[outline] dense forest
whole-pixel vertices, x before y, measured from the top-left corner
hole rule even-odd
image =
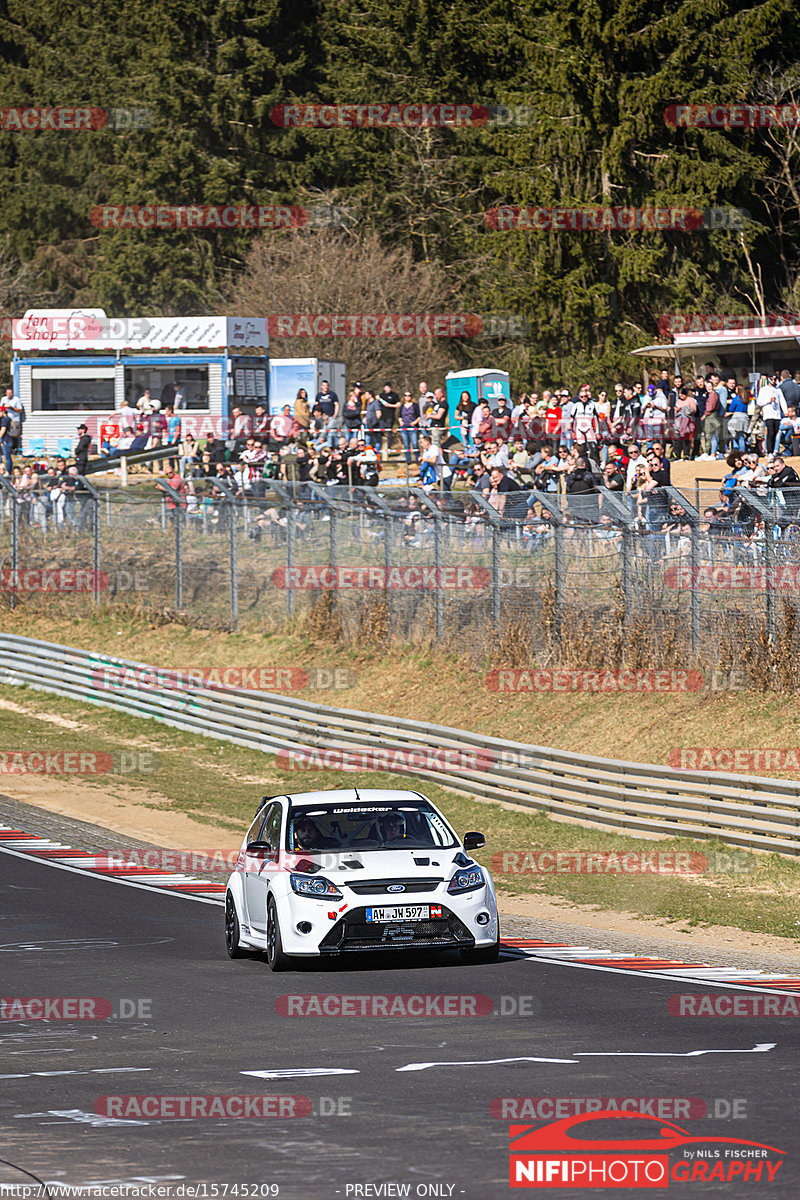
[[[32,305],[102,307],[112,316],[234,312],[471,312],[496,318],[485,336],[435,346],[422,340],[403,352],[435,367],[480,362],[510,368],[519,382],[542,386],[584,370],[591,379],[634,373],[628,349],[656,339],[659,314],[684,312],[797,313],[800,302],[800,127],[675,127],[665,114],[674,105],[792,105],[800,99],[800,32],[792,0],[745,4],[729,0],[413,0],[163,0],[157,7],[140,0],[0,0],[0,313],[14,317]],[[489,214],[500,207],[737,209],[747,217],[727,228],[608,229],[505,228]],[[277,229],[104,228],[96,217],[102,206],[297,205],[309,218]],[[313,105],[382,105],[468,106],[489,116],[464,124],[316,127]],[[87,129],[21,129],[14,111],[77,105],[107,114]],[[341,356],[357,371],[360,347],[331,339],[281,339],[272,352]]]

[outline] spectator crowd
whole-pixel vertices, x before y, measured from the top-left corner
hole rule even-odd
[[[389,381],[375,391],[358,383],[341,399],[325,380],[312,400],[301,387],[294,403],[271,415],[262,404],[251,415],[234,406],[225,428],[202,443],[183,430],[181,391],[164,406],[146,390],[133,407],[126,400],[101,436],[100,453],[112,459],[145,450],[163,450],[162,461],[150,461],[147,470],[166,477],[169,505],[196,512],[225,496],[264,498],[274,480],[302,485],[377,487],[389,456],[396,455],[409,478],[429,492],[449,492],[455,485],[475,491],[500,514],[524,521],[533,504],[531,488],[544,493],[593,494],[601,487],[623,494],[647,528],[669,519],[669,503],[657,493],[671,482],[671,463],[680,459],[726,460],[728,470],[708,521],[725,521],[741,507],[742,488],[764,497],[770,490],[800,488],[800,479],[783,455],[800,455],[800,373],[769,374],[754,394],[737,377],[709,367],[691,383],[665,371],[648,386],[617,384],[594,395],[590,386],[520,393],[515,404],[502,394],[478,401],[464,389],[451,414],[444,388],[429,389],[427,381],[398,393]],[[9,387],[0,409],[0,471],[21,494],[33,525],[81,528],[85,523],[87,490],[79,477],[87,470],[92,440],[85,425],[78,426],[73,465],[65,458],[14,466],[12,455],[20,446],[24,409]]]

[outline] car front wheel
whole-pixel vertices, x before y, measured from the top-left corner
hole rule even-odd
[[[234,959],[246,957],[246,952],[239,947],[240,929],[237,911],[232,895],[228,893],[226,897],[225,912],[225,938],[228,957]]]
[[[499,955],[500,947],[500,932],[498,923],[498,933],[497,940],[490,946],[466,949],[461,950],[462,961],[466,963],[473,964],[491,963],[496,961]]]
[[[273,971],[279,971],[285,969],[288,965],[288,960],[283,951],[279,922],[274,899],[270,895],[267,908],[267,923],[266,956],[269,967]]]

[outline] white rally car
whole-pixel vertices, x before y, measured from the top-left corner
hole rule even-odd
[[[348,789],[265,797],[243,843],[226,893],[225,928],[227,953],[232,959],[253,951],[263,951],[272,970],[280,970],[291,959],[372,950],[430,950],[459,949],[466,962],[489,962],[498,956],[500,935],[495,890],[490,874],[468,855],[485,844],[483,834],[466,832],[462,843],[437,808],[424,796],[413,791]]]

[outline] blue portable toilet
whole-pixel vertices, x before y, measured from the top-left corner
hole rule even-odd
[[[459,402],[462,391],[468,391],[472,399],[477,403],[484,399],[488,399],[493,410],[496,399],[501,395],[511,400],[509,374],[503,371],[486,368],[474,368],[457,372],[449,372],[446,378],[446,392],[449,410],[452,415]]]

